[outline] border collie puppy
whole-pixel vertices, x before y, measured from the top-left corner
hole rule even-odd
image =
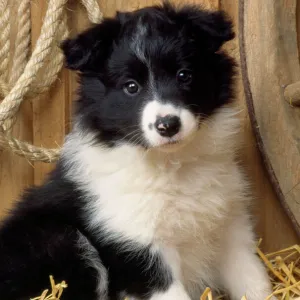
[[[248,300],[262,300],[272,292],[265,268],[255,254],[255,240],[247,207],[246,182],[235,160],[238,138],[239,123],[237,114],[230,104],[233,97],[232,85],[235,66],[233,60],[220,50],[221,45],[233,38],[232,24],[223,12],[209,12],[193,6],[174,7],[170,3],[116,15],[62,44],[68,68],[78,71],[80,75],[79,99],[72,132],[67,137],[57,167],[42,186],[29,189],[0,227],[0,294],[2,300],[24,300],[37,295],[48,286],[49,275],[53,275],[57,281],[65,280],[69,284],[62,300],[121,300],[125,297],[154,300],[197,300],[205,287],[227,291],[233,300],[240,300],[245,293]]]

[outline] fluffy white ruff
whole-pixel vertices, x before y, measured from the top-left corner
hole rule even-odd
[[[93,144],[93,136],[87,132],[83,132],[78,125],[68,137],[63,150],[63,157],[67,164],[69,178],[77,183],[80,187],[93,196],[94,201],[87,203],[85,208],[87,225],[94,229],[96,235],[99,224],[104,222],[108,238],[117,239],[129,239],[147,245],[151,243],[154,251],[159,251],[172,268],[174,276],[185,288],[192,299],[198,299],[200,290],[207,286],[214,288],[225,287],[231,295],[233,300],[241,298],[246,291],[249,300],[260,300],[271,292],[267,275],[259,261],[254,255],[254,239],[247,209],[246,182],[235,161],[235,154],[238,143],[239,119],[235,110],[230,107],[223,107],[205,122],[196,133],[193,140],[175,152],[165,154],[157,149],[145,150],[137,146],[127,145],[111,148]],[[161,297],[155,296],[161,299],[170,299],[166,296]]]

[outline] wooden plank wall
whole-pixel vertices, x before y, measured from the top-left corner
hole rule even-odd
[[[298,239],[289,220],[283,211],[270,185],[261,161],[252,132],[247,112],[241,79],[240,76],[237,80],[237,104],[241,109],[241,117],[244,142],[240,157],[241,163],[252,185],[252,190],[254,198],[254,214],[257,220],[257,230],[258,236],[263,237],[263,246],[266,251],[273,250],[296,243]],[[70,118],[71,104],[76,87],[75,75],[65,70],[61,73],[60,78],[49,92],[31,101],[24,102],[21,108],[18,119],[13,131],[18,138],[26,140],[40,146],[55,147],[61,144],[70,127]],[[49,164],[37,163],[32,164],[24,159],[7,152],[0,152],[0,217],[4,215],[23,189],[32,184],[41,184],[46,174],[53,166]],[[116,10],[130,10],[160,2],[156,0],[99,0],[99,4],[103,13],[110,16],[114,14]],[[86,14],[82,6],[76,1],[69,1],[68,8],[68,21],[73,35],[87,26],[88,22]],[[238,0],[185,0],[190,3],[203,4],[210,9],[224,9],[231,16],[235,23],[236,30],[238,34]],[[47,5],[47,0],[33,0],[31,5],[32,21],[32,48],[38,37]],[[238,38],[226,45],[226,49],[238,60],[239,56],[239,49]],[[18,5],[18,0],[10,0],[12,11],[16,12]],[[11,24],[13,32],[17,29],[12,17]],[[180,0],[174,0],[174,2],[183,2]]]

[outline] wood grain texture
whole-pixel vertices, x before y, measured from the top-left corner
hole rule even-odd
[[[298,0],[297,3],[296,19],[297,33],[298,33],[297,35],[298,45],[298,49],[299,65],[300,63],[300,0]]]
[[[253,213],[257,222],[256,230],[257,236],[263,238],[263,242],[262,246],[267,252],[299,242],[299,238],[294,229],[291,221],[284,211],[273,189],[264,166],[253,131],[249,117],[246,102],[244,89],[241,74],[240,67],[236,83],[236,94],[237,104],[241,111],[242,130],[244,143],[244,146],[240,152],[240,161],[251,184],[251,191],[254,198],[253,209]],[[240,53],[239,24],[239,0],[228,1],[221,0],[221,9],[224,9],[233,19],[235,26],[236,38],[231,42],[225,45],[225,49],[233,56],[234,56],[240,65]]]
[[[22,190],[32,184],[33,184],[33,167],[26,159],[16,156],[8,152],[2,152],[0,149],[0,218],[4,215],[11,206],[14,200],[18,197]],[[13,130],[13,135],[22,140],[32,142],[32,105],[31,101],[25,101],[21,106],[18,119],[17,120]],[[13,17],[11,20],[11,48],[10,67],[12,63],[11,58],[14,52],[14,42],[17,29],[17,25]],[[15,0],[10,2],[9,1],[12,15],[17,15],[18,5],[18,1]]]
[[[257,231],[259,236],[264,238],[264,249],[273,250],[293,244],[298,241],[290,221],[284,212],[271,187],[262,163],[252,131],[245,103],[245,98],[241,78],[237,78],[237,104],[242,110],[241,117],[244,140],[244,145],[240,154],[240,159],[243,167],[250,180],[255,201],[253,210],[257,220]],[[29,114],[22,114],[21,119],[26,122],[26,126],[20,126],[18,130],[23,130],[20,137],[32,139],[32,128],[34,141],[40,145],[52,146],[60,142],[64,134],[68,131],[72,101],[76,98],[75,91],[77,86],[75,74],[65,71],[61,76],[61,81],[47,95],[35,100],[34,107],[35,114],[32,118],[32,110],[29,106]],[[16,195],[28,184],[42,182],[49,167],[36,164],[34,174],[32,168],[24,159],[8,154],[2,155],[0,157],[0,175],[0,213],[16,199]],[[100,7],[106,16],[113,16],[116,10],[129,10],[161,2],[157,0],[99,0]],[[89,22],[83,7],[76,1],[69,1],[68,6],[68,20],[72,35],[87,27]],[[188,0],[184,3],[202,4],[208,8],[215,9],[224,8],[234,20],[238,31],[238,0]],[[35,32],[34,40],[36,40],[47,1],[34,1],[35,9],[34,13],[37,14],[37,19],[32,19]],[[227,44],[226,49],[239,61],[239,45],[237,37],[233,42]],[[175,3],[182,3],[182,0],[174,0]]]
[[[284,101],[283,87],[300,80],[300,69],[298,53],[296,26],[296,10],[297,0],[288,1],[282,0],[274,2],[270,0],[263,2],[242,0],[242,12],[241,19],[243,23],[241,27],[242,32],[241,37],[243,41],[241,55],[242,69],[247,101],[250,115],[264,160],[267,169],[272,183],[282,204],[300,234],[300,209],[299,201],[300,197],[300,143],[299,129],[300,125],[300,111]],[[266,23],[264,27],[260,25],[262,21]],[[255,17],[258,22],[252,22]]]
[[[57,81],[55,82],[53,87],[47,92],[33,99],[33,141],[34,145],[50,148],[55,148],[62,145],[63,140],[66,133],[66,120],[65,118],[66,106],[70,106],[67,102],[67,97],[69,89],[68,86],[68,73],[64,70],[60,75]],[[48,5],[48,1],[35,1],[31,8],[32,28],[32,45],[34,47],[39,36],[41,28]],[[54,166],[53,164],[49,164],[38,162],[34,162],[34,184],[38,185],[41,184],[45,176]]]

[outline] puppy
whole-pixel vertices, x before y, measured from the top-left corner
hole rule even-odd
[[[235,151],[238,145],[239,120],[231,105],[233,94],[232,88],[235,62],[219,49],[223,43],[233,38],[232,24],[223,12],[209,12],[193,6],[174,7],[170,3],[138,10],[130,13],[119,13],[72,39],[66,40],[62,45],[67,68],[80,72],[80,86],[73,130],[67,137],[57,167],[42,186],[28,190],[3,223],[0,232],[0,296],[6,300],[27,300],[47,287],[49,274],[59,281],[64,280],[69,284],[62,300],[120,300],[126,297],[154,300],[197,300],[206,286],[227,292],[233,300],[240,300],[244,294],[248,300],[262,300],[272,292],[265,269],[255,254],[255,242],[248,210],[247,184],[235,160]]]

